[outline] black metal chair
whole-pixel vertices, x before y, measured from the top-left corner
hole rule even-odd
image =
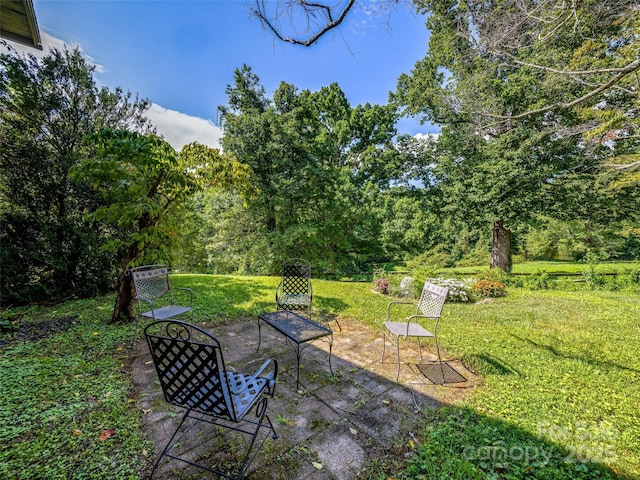
[[[138,324],[141,317],[149,318],[153,321],[170,319],[189,314],[189,320],[193,321],[193,290],[188,288],[172,288],[169,279],[169,270],[167,265],[160,264],[136,267],[130,269],[126,272],[132,276],[137,304],[136,324],[132,343],[136,339]],[[188,305],[175,305],[178,301],[178,296],[174,296],[173,291],[181,291],[189,293]],[[183,294],[181,298],[187,296]]]
[[[166,401],[171,404],[186,409],[181,421],[154,465],[152,476],[163,456],[181,461],[226,478],[242,479],[247,469],[270,434],[275,439],[277,434],[267,414],[267,396],[273,397],[278,371],[277,361],[269,359],[251,376],[228,370],[225,364],[220,343],[215,337],[197,326],[177,320],[155,321],[145,328],[145,335]],[[181,444],[189,431],[201,422],[242,434],[246,446],[234,468],[223,471],[224,466],[200,463],[186,456],[193,456],[193,452],[181,452],[177,446]],[[212,428],[206,431],[211,437],[218,432],[218,428]],[[255,408],[255,419],[246,415]]]
[[[416,306],[416,312],[403,321],[391,321],[392,306],[397,305],[413,305],[417,302],[402,301],[393,301],[388,304],[387,315],[387,320],[383,326],[383,343],[382,362],[384,362],[386,339],[388,337],[395,342],[397,361],[397,372],[396,381],[398,380],[400,369],[400,357],[399,338],[417,338],[420,357],[422,363],[422,349],[420,343],[420,338],[433,337],[439,364],[442,370],[442,364],[437,339],[437,331],[440,318],[448,293],[448,289],[444,287],[426,281],[423,288],[420,298]],[[428,319],[433,321],[433,332],[424,328],[423,326],[417,323],[417,319]],[[444,379],[444,371],[442,375]]]
[[[308,261],[298,258],[294,258],[283,261],[282,277],[280,282],[276,289],[276,309],[305,312],[307,317],[311,318],[311,309],[313,297],[313,293],[311,281],[311,266]]]

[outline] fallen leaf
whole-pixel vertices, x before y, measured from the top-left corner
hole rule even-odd
[[[315,468],[319,470],[323,469],[323,464],[322,464],[318,462],[312,462],[312,464]]]
[[[73,431],[73,435],[78,436],[82,435],[82,431],[78,429],[76,429]]]
[[[96,336],[100,334],[96,331],[97,332],[93,332],[93,335]]]
[[[382,400],[382,403],[386,405],[389,405],[390,403],[390,401],[388,400]]]
[[[150,361],[146,361],[145,364],[148,365],[152,364],[152,363],[151,359]]]
[[[111,396],[112,392],[110,391],[109,391],[105,393],[104,396],[105,398],[109,398]]]
[[[148,456],[148,452],[147,449],[143,449],[142,452],[143,456],[147,457]]]
[[[142,409],[143,416],[144,415],[145,415],[152,411],[152,409]]]
[[[106,429],[101,432],[99,439],[101,441],[103,441],[115,434],[115,429],[111,428],[110,429]]]
[[[358,431],[355,429],[351,427],[350,427],[349,431],[350,429],[350,431],[353,435],[357,435]]]
[[[410,439],[408,443],[409,443],[410,448],[414,449],[415,448],[415,444],[413,439]]]

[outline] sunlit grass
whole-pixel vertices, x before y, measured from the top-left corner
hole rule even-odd
[[[514,263],[511,271],[515,274],[540,274],[544,273],[553,274],[577,274],[582,273],[590,268],[590,265],[586,263],[553,261],[530,261],[522,263]],[[637,270],[638,266],[638,262],[599,262],[595,267],[598,273],[617,273],[622,274]],[[455,274],[468,275],[488,270],[488,266],[469,266],[467,267],[457,267],[441,269],[441,273],[450,275]]]
[[[525,291],[512,289],[507,297],[494,300],[490,303],[447,305],[441,332],[442,342],[451,353],[479,372],[485,380],[485,386],[468,404],[477,413],[505,424],[514,424],[521,430],[567,449],[565,457],[582,453],[594,462],[570,463],[569,475],[577,475],[595,463],[601,462],[636,479],[640,474],[640,418],[637,412],[637,399],[640,395],[640,366],[637,361],[640,350],[640,327],[637,320],[640,314],[640,296],[626,293],[598,292]]]
[[[615,477],[640,478],[640,417],[637,412],[640,395],[640,301],[640,295],[628,292],[584,291],[532,291],[510,288],[506,297],[475,304],[446,304],[438,339],[449,355],[460,358],[483,378],[484,386],[462,404],[424,413],[423,432],[416,432],[416,452],[401,471],[386,471],[392,478],[521,478],[558,479]],[[29,308],[21,321],[36,322],[77,315],[76,323],[68,330],[33,342],[12,342],[1,349],[0,410],[3,420],[0,429],[0,478],[138,478],[143,475],[154,453],[138,426],[141,413],[137,407],[123,348],[131,341],[132,325],[109,325],[113,296],[99,299],[69,302],[53,308]],[[212,276],[183,274],[172,276],[172,285],[193,287],[197,322],[213,323],[251,317],[274,308],[277,277]],[[379,329],[390,297],[373,293],[368,283],[313,280],[315,318],[348,318]],[[514,457],[525,446],[532,452],[550,452],[549,460]],[[503,450],[512,456],[483,458],[482,452],[499,452]],[[100,442],[100,432],[113,427],[115,434]],[[384,470],[384,459],[378,459],[376,471]],[[384,478],[379,472],[371,478]]]

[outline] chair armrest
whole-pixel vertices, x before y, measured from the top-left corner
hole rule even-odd
[[[231,388],[231,393],[234,395],[240,395],[248,389],[246,384],[249,384],[256,380],[265,369],[271,364],[272,364],[273,371],[269,373],[266,377],[268,385],[267,388],[270,395],[273,395],[275,388],[278,370],[278,365],[276,359],[267,359],[257,371],[249,378],[246,381],[240,389]]]
[[[147,302],[150,306],[153,311],[153,300],[145,297],[139,296],[135,296],[135,299],[138,301],[142,301]]]
[[[193,298],[193,291],[191,288],[181,287],[176,287],[178,288],[174,288],[174,290],[179,291],[188,291],[190,294],[190,301],[189,305],[190,307],[192,306]]]
[[[275,297],[276,295],[276,301],[277,303],[280,296],[279,294],[281,287],[282,289],[282,281],[281,281],[276,288]]]
[[[391,306],[394,305],[416,305],[416,302],[408,301],[393,301],[388,303],[387,312],[387,321],[390,321],[391,316],[390,311],[391,313]]]
[[[407,323],[409,323],[413,320],[420,318],[422,319],[435,320],[434,331],[434,333],[437,332],[437,329],[440,317],[431,317],[423,315],[417,314],[413,314],[415,315],[411,315],[407,320]]]

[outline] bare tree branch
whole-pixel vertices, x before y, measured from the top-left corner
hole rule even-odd
[[[630,63],[622,67],[614,68],[608,68],[576,71],[556,69],[556,68],[540,65],[530,63],[519,60],[513,55],[512,55],[507,52],[501,52],[506,56],[510,58],[516,64],[536,69],[544,70],[550,72],[568,76],[591,75],[606,73],[628,74],[640,68],[640,59],[637,59]]]
[[[275,6],[275,14],[272,16],[267,13],[267,0],[256,0],[250,12],[259,19],[263,27],[271,31],[280,41],[308,47],[314,44],[323,36],[340,25],[357,0],[336,1],[324,3],[302,0],[281,0],[269,3]],[[303,38],[296,38],[285,33],[278,22],[283,15],[288,16],[292,23],[295,24],[295,15],[302,15],[306,22],[308,36]],[[312,31],[316,25],[318,30]]]
[[[514,115],[497,115],[486,112],[479,113],[479,115],[501,120],[492,124],[486,125],[482,128],[492,128],[500,125],[504,123],[525,118],[542,113],[558,109],[566,109],[571,108],[584,102],[615,85],[625,76],[639,69],[640,67],[640,58],[625,67],[619,69],[619,73],[607,82],[600,85],[596,88],[588,92],[582,96],[569,102],[559,102],[547,105],[543,107]]]

